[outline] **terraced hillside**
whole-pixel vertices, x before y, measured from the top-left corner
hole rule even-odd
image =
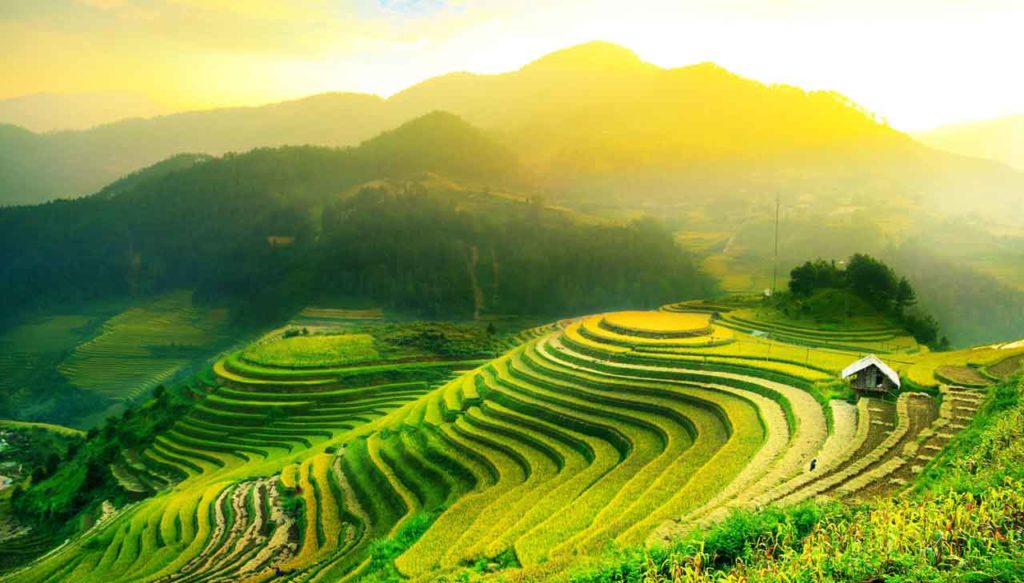
[[[214,366],[215,377],[198,380],[191,389],[200,398],[191,411],[146,447],[124,449],[109,468],[125,490],[150,497],[121,509],[116,518],[94,526],[83,540],[57,550],[54,556],[64,559],[42,560],[18,577],[90,580],[112,577],[127,580],[171,578],[205,580],[223,575],[227,580],[266,570],[270,564],[303,564],[310,556],[312,546],[323,545],[325,554],[338,549],[321,538],[324,531],[337,534],[343,515],[327,514],[333,525],[317,523],[315,509],[343,490],[352,491],[331,452],[355,430],[420,397],[462,372],[486,361],[419,355],[394,359],[336,361],[325,366],[310,366],[309,348],[315,344],[335,346],[338,338],[363,340],[361,334],[286,337],[272,335],[251,348],[228,355]],[[284,357],[288,352],[274,347],[282,343],[297,350],[292,361],[260,365],[259,356]]]
[[[116,516],[9,578],[16,581],[252,580],[338,581],[376,575],[428,580],[466,570],[550,578],[614,546],[654,542],[723,516],[730,508],[792,503],[815,496],[865,498],[890,493],[906,485],[972,416],[985,392],[941,383],[922,371],[949,362],[993,366],[1024,351],[1024,347],[993,347],[974,353],[929,353],[896,330],[788,330],[776,337],[749,333],[725,307],[684,303],[656,312],[622,312],[597,315],[523,333],[523,343],[491,361],[400,359],[379,363],[364,355],[352,363],[320,367],[287,367],[255,362],[250,351],[229,355],[214,368],[219,378],[193,410],[145,451],[128,453],[114,465],[126,486],[156,489],[157,495],[120,510]],[[897,347],[883,357],[905,375],[904,393],[855,401],[837,378],[838,371],[864,353],[855,347],[883,335]],[[815,336],[815,345],[788,342],[799,337]],[[915,385],[911,372],[932,383]]]
[[[73,349],[82,339],[78,330],[86,326],[90,320],[89,316],[79,315],[61,315],[41,318],[22,324],[0,335],[0,389],[8,394],[13,394],[31,384],[24,380],[35,369]]]
[[[114,400],[129,400],[160,383],[168,380],[196,358],[210,352],[226,340],[225,331],[227,314],[226,310],[210,310],[193,306],[190,291],[180,291],[167,294],[147,303],[130,308],[107,320],[97,334],[87,341],[77,345],[59,367],[60,372],[73,384],[81,388],[96,391]]]

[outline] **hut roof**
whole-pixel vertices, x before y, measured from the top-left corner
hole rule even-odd
[[[845,379],[871,366],[875,366],[887,376],[897,387],[901,386],[900,378],[897,372],[895,371],[874,355],[869,355],[845,367],[840,375]]]

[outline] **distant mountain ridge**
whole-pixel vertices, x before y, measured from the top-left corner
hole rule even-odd
[[[331,93],[266,106],[185,113],[144,120],[128,120],[88,130],[39,135],[8,128],[0,133],[0,204],[21,204],[94,192],[123,175],[184,151],[211,154],[285,145],[350,146],[432,111],[450,111],[491,135],[520,158],[520,179],[563,196],[617,204],[683,204],[690,197],[725,193],[848,192],[917,197],[931,205],[962,211],[984,198],[995,213],[1013,202],[1005,193],[1007,185],[1020,183],[1024,178],[1000,166],[931,150],[884,124],[842,95],[769,85],[743,78],[709,62],[670,70],[646,63],[630,50],[600,41],[558,50],[513,72],[489,75],[454,73],[423,81],[387,99],[361,94]]]
[[[914,137],[923,143],[936,148],[964,155],[990,159],[1000,161],[1024,171],[1024,114],[1020,114],[979,121],[954,124],[914,133]]]
[[[10,126],[0,125],[0,170],[10,168],[12,172],[0,172],[0,204],[29,204],[50,199],[85,195],[96,191],[122,176],[182,152],[198,152],[217,155],[230,151],[245,151],[257,147],[312,144],[330,146],[355,145],[387,128],[398,126],[399,121],[385,111],[380,98],[368,95],[331,93],[260,107],[247,107],[181,113],[149,119],[132,119],[104,125],[88,130],[35,134]]]
[[[20,126],[34,132],[47,132],[71,129],[83,129],[127,119],[157,116],[166,113],[166,108],[141,95],[122,92],[90,92],[65,94],[39,93],[0,99],[0,123]]]

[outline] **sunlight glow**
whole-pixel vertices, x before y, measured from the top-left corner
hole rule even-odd
[[[608,40],[635,50],[643,59],[667,68],[711,60],[742,75],[768,82],[835,90],[845,94],[904,130],[1024,111],[1024,78],[1014,73],[1024,49],[1024,3],[1000,0],[837,0],[817,3],[810,0],[639,1],[632,3],[572,0],[563,2],[439,1],[303,0],[287,3],[263,1],[240,3],[221,0],[50,0],[0,8],[1,98],[36,92],[134,91],[174,109],[262,103],[327,91],[356,91],[388,95],[429,77],[455,71],[494,73],[513,70],[553,50],[589,40]]]

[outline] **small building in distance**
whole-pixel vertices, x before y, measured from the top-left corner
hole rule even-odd
[[[853,377],[851,385],[857,392],[865,394],[876,395],[884,394],[901,386],[899,374],[874,355],[868,355],[844,368],[841,375],[844,380]]]

